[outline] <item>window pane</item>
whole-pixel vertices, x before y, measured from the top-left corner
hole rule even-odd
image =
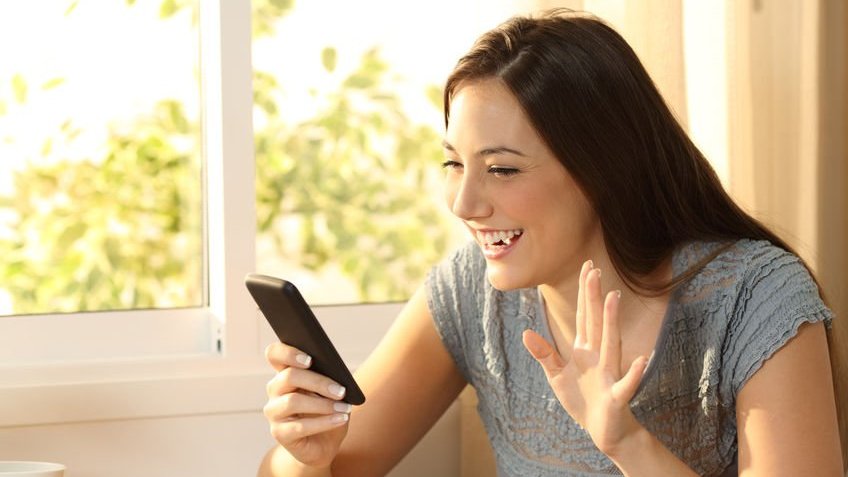
[[[530,2],[463,2],[439,0],[411,4],[389,0],[344,1],[313,0],[296,2],[275,9],[272,2],[255,1],[253,46],[258,212],[257,264],[261,272],[284,277],[296,284],[312,304],[369,301],[405,300],[422,280],[429,268],[465,238],[444,204],[441,191],[442,91],[443,83],[451,68],[479,34],[504,20]]]
[[[203,300],[203,271],[197,27],[195,1],[148,0],[103,2],[79,1],[58,2],[0,2],[0,158],[0,315],[199,306]]]

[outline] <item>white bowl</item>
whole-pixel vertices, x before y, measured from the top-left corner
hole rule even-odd
[[[0,477],[62,477],[66,468],[64,465],[44,462],[20,461],[0,461]]]

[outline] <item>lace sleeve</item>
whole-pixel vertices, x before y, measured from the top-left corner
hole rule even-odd
[[[730,394],[734,399],[745,384],[762,365],[769,358],[795,335],[802,324],[823,321],[829,326],[832,317],[830,311],[823,302],[816,285],[806,268],[796,256],[764,242],[755,242],[744,258],[748,264],[736,301],[736,306],[730,320],[724,352],[723,382],[730,385]]]

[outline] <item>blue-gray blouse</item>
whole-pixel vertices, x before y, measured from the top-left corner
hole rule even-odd
[[[735,401],[739,390],[766,360],[795,334],[802,323],[824,321],[829,328],[832,316],[822,301],[815,283],[797,257],[764,241],[739,240],[707,264],[696,276],[676,289],[672,294],[653,356],[631,405],[634,415],[654,435],[701,476],[735,475],[737,440]],[[479,397],[478,409],[493,448],[500,477],[553,476],[600,476],[621,474],[612,462],[596,448],[588,434],[576,425],[554,396],[539,365],[522,345],[521,332],[529,328],[552,340],[541,299],[535,288],[503,292],[493,289],[486,277],[486,263],[477,245],[471,242],[432,270],[427,278],[428,304],[439,334],[458,367]],[[675,274],[681,273],[719,247],[710,243],[691,243],[676,250],[671,263]]]

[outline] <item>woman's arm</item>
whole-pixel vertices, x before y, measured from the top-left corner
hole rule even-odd
[[[438,335],[422,287],[412,298],[380,344],[356,373],[357,379],[369,398],[366,404],[354,410],[349,434],[333,467],[335,475],[369,475],[384,475],[406,455],[454,401],[467,384]]]
[[[348,432],[332,465],[332,471],[306,468],[290,457],[284,448],[277,446],[269,451],[260,469],[260,475],[275,476],[311,475],[320,476],[334,475],[381,476],[389,472],[409,451],[432,426],[456,398],[466,383],[438,335],[426,302],[425,292],[422,287],[410,300],[376,349],[356,371],[356,379],[368,399],[365,404],[354,408],[351,414]]]
[[[843,477],[834,395],[825,329],[822,323],[801,325],[796,336],[780,349],[749,379],[737,396],[737,414],[740,476],[791,476],[806,475]]]
[[[738,443],[739,447],[738,462],[739,475],[745,477],[815,476],[828,477],[844,477],[826,333],[822,323],[803,324],[794,338],[773,354],[742,388],[737,398]],[[642,427],[635,435],[624,441],[618,451],[619,458],[611,457],[626,475],[687,475],[688,469]]]

